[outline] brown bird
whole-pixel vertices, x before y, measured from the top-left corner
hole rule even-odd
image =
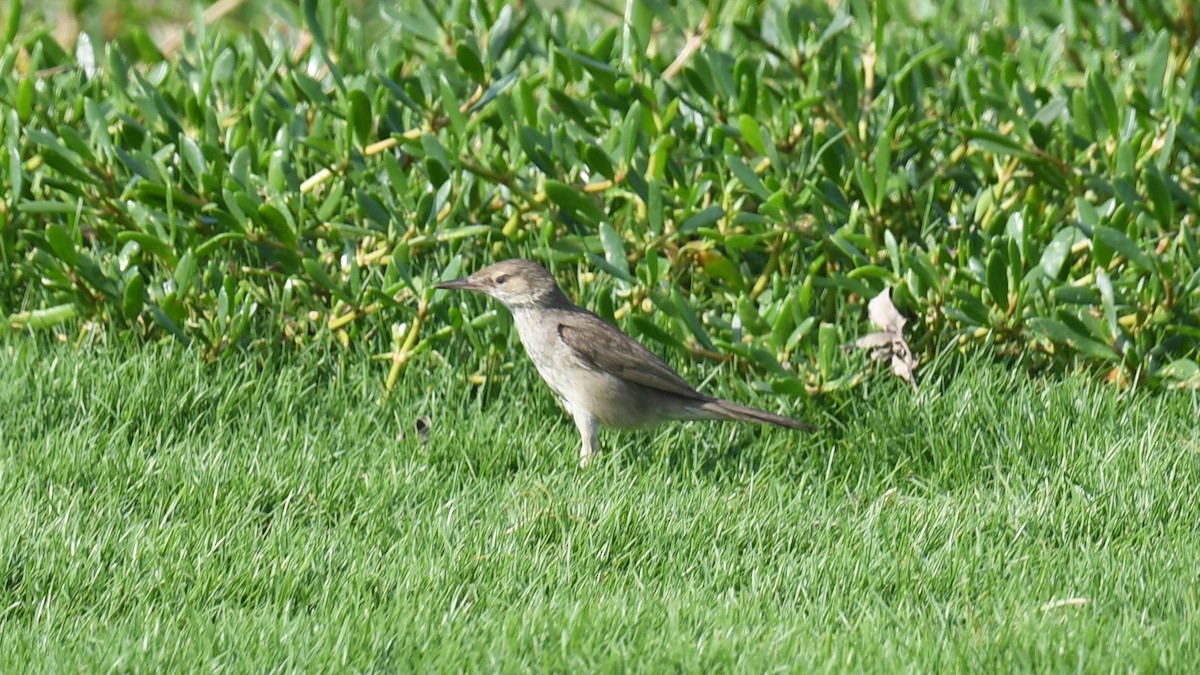
[[[472,290],[483,293],[503,303],[512,314],[523,345],[539,373],[573,417],[582,438],[580,466],[588,465],[596,452],[599,427],[627,429],[647,426],[670,420],[730,420],[797,428],[812,428],[795,420],[699,393],[651,351],[597,315],[570,302],[546,268],[528,259],[508,259],[480,270],[468,277],[435,284],[435,288]]]

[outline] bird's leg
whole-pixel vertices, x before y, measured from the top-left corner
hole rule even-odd
[[[580,453],[580,467],[585,469],[590,463],[598,448],[598,437],[599,425],[596,419],[585,411],[574,412],[574,419],[581,435],[582,441]]]

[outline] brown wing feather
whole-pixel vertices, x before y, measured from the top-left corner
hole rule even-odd
[[[596,369],[646,387],[678,395],[682,397],[707,401],[712,398],[698,392],[657,356],[604,320],[589,312],[580,312],[572,315],[571,323],[558,323],[557,332],[563,342],[584,362]]]

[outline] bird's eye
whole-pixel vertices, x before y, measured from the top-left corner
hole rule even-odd
[[[503,284],[507,281],[509,277],[505,274],[500,274],[502,275],[496,276],[494,280],[496,284]]]

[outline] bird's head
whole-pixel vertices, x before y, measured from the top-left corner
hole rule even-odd
[[[550,272],[536,262],[525,259],[509,259],[484,268],[467,277],[439,283],[434,288],[469,290],[483,293],[498,300],[511,310],[535,306],[557,306],[566,299]]]

